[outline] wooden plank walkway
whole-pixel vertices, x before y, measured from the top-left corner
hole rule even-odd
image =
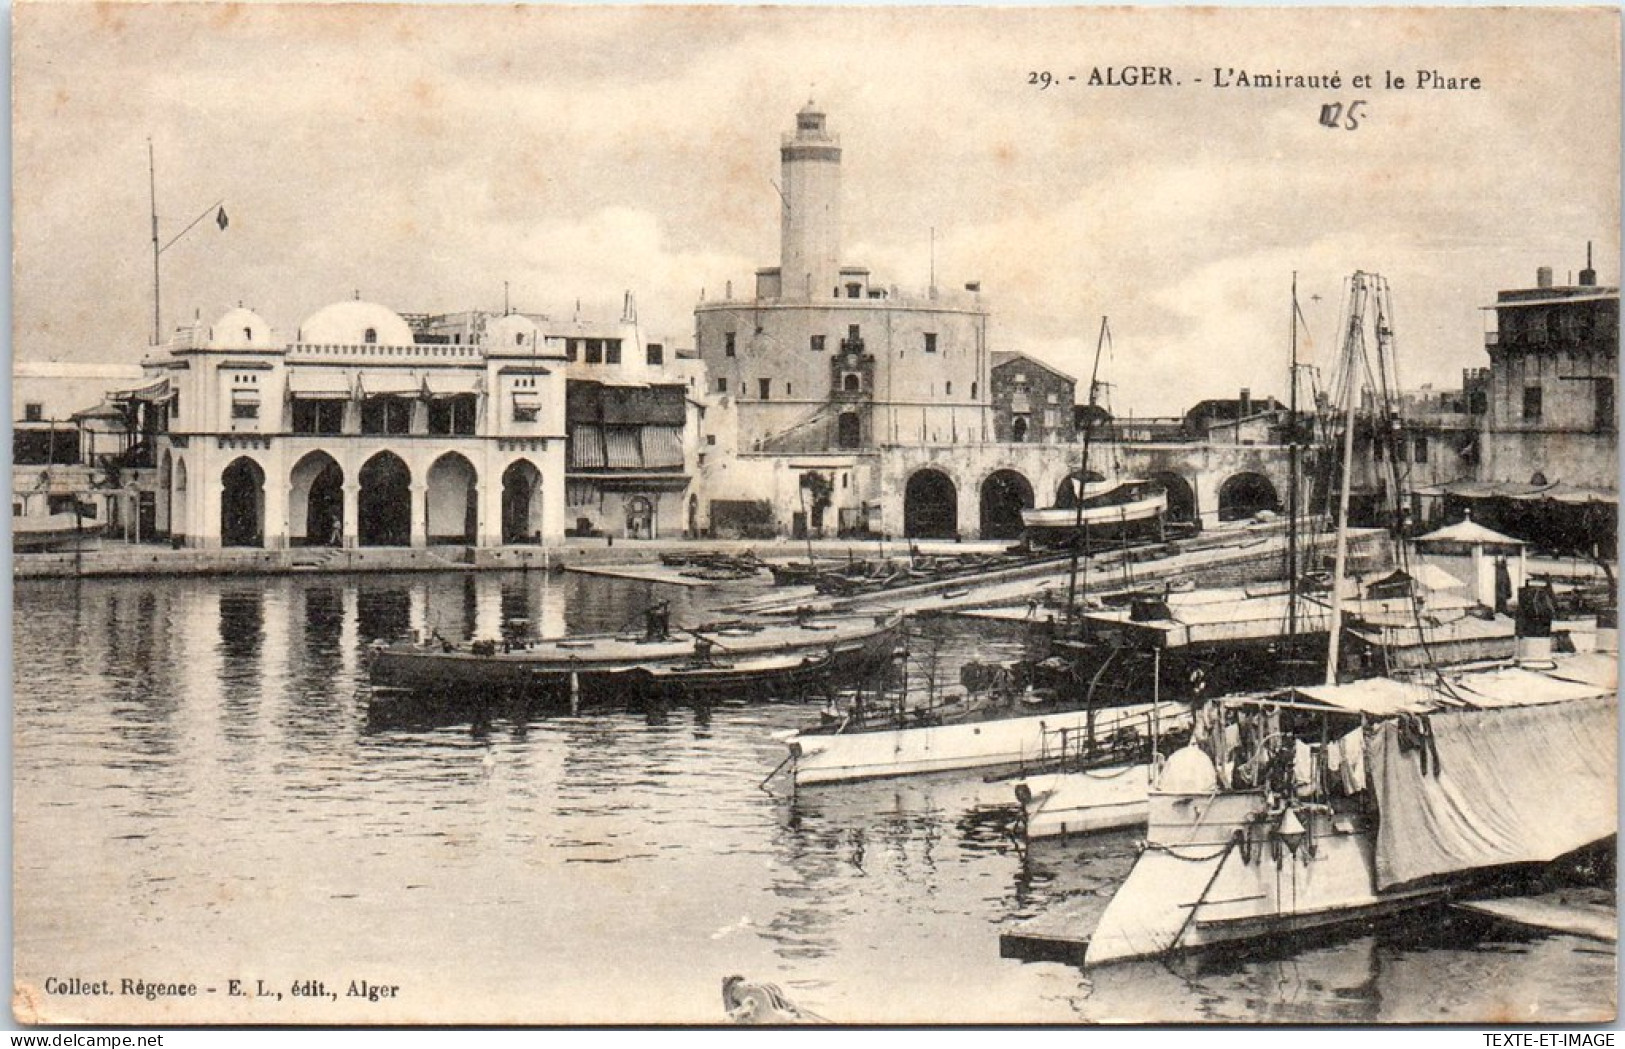
[[[1618,941],[1618,917],[1615,902],[1605,890],[1568,890],[1535,896],[1456,902],[1457,908],[1527,926],[1555,931],[1611,943]]]

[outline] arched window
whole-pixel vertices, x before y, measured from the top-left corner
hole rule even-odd
[[[377,330],[374,328],[367,328],[364,333],[363,338],[364,343],[370,345],[377,343]]]
[[[861,391],[861,380],[858,374],[852,373],[848,373],[844,376],[843,383],[843,387],[846,392],[857,392]]]
[[[243,337],[245,341],[252,341],[253,339],[252,327],[243,327]]]

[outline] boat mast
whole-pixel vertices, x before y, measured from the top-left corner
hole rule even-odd
[[[1360,384],[1360,365],[1363,361],[1363,317],[1368,287],[1368,275],[1358,271],[1352,278],[1350,307],[1344,347],[1343,436],[1341,473],[1332,592],[1326,684],[1335,685],[1337,681],[1342,613],[1342,583],[1347,561],[1347,521],[1349,509],[1354,436],[1356,397]]]
[[[1298,309],[1297,296],[1297,275],[1295,270],[1292,276],[1292,294],[1290,326],[1289,409],[1288,431],[1289,449],[1287,559],[1288,607],[1288,638],[1295,638],[1297,633],[1297,620],[1298,552],[1297,543],[1300,454],[1298,434],[1298,409],[1297,386],[1298,367],[1297,352]]]
[[[1097,382],[1101,353],[1106,341],[1108,332],[1108,318],[1103,316],[1090,378],[1079,478],[1075,498],[1075,520],[1072,538],[1067,606],[1068,628],[1076,622],[1078,612],[1076,604],[1080,547],[1084,545],[1086,534],[1083,515],[1084,495],[1088,481],[1090,445],[1095,421]]]

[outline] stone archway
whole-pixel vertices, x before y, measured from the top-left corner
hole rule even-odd
[[[1034,508],[1034,490],[1025,476],[1013,469],[1000,469],[989,475],[982,483],[980,491],[980,537],[984,539],[1012,539],[1021,537],[1024,529],[1021,510]]]
[[[528,460],[521,459],[509,464],[502,476],[502,544],[539,543],[543,527],[541,490],[542,478],[540,470]]]
[[[940,470],[925,468],[917,471],[908,479],[905,490],[904,521],[904,536],[911,538],[958,538],[957,505],[957,490],[952,480]]]
[[[1280,512],[1281,502],[1272,482],[1262,474],[1254,472],[1243,472],[1228,477],[1218,489],[1218,516],[1221,521],[1245,519],[1263,511]]]
[[[428,470],[425,509],[425,533],[430,544],[473,544],[477,541],[478,505],[477,473],[468,459],[460,453],[448,452],[435,461]]]
[[[646,495],[633,495],[626,500],[624,509],[625,513],[625,537],[635,539],[648,539],[655,538],[656,520],[654,502]]]
[[[380,452],[369,460],[359,471],[358,526],[358,543],[363,546],[409,546],[411,541],[411,474],[404,461],[391,452]]]
[[[264,470],[254,459],[242,457],[229,464],[222,473],[220,538],[222,546],[239,547],[264,547]]]
[[[1156,471],[1148,474],[1148,480],[1161,487],[1167,497],[1167,508],[1164,519],[1170,523],[1195,524],[1199,523],[1199,514],[1195,492],[1187,481],[1180,475],[1172,471]]]
[[[290,543],[294,545],[341,545],[343,537],[344,477],[343,470],[332,456],[322,451],[314,451],[301,458],[290,472],[289,503]]]

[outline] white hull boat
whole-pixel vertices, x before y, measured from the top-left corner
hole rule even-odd
[[[1080,709],[1026,716],[981,718],[962,722],[919,726],[815,729],[800,732],[786,739],[791,753],[791,772],[798,786],[970,769],[1014,769],[1046,763],[1069,734],[1089,732],[1090,712]],[[1122,730],[1143,730],[1154,720],[1165,728],[1190,715],[1185,704],[1163,701],[1095,710],[1093,731],[1101,738]]]
[[[1211,741],[1175,752],[1148,800],[1147,844],[1089,938],[1087,966],[1292,934],[1386,914],[1433,902],[1506,869],[1546,863],[1616,834],[1617,674],[1611,654],[1574,656],[1539,670],[1506,666],[1463,670],[1413,681],[1383,678],[1226,702],[1217,721],[1198,716],[1198,738]],[[1210,743],[1231,738],[1240,725],[1241,747]],[[1323,726],[1336,718],[1341,734],[1329,734]]]
[[[1139,480],[1121,480],[1113,482],[1094,482],[1085,487],[1081,512],[1076,506],[1026,509],[1021,512],[1024,527],[1035,540],[1052,544],[1071,542],[1074,538],[1086,534],[1093,539],[1110,539],[1155,535],[1167,509],[1166,492],[1150,482]]]
[[[1150,791],[1157,767],[1151,762],[1136,762],[1083,771],[1052,773],[1026,777],[1016,784],[1015,792],[1023,814],[1022,826],[1028,840],[1092,833],[1145,825],[1148,817]]]

